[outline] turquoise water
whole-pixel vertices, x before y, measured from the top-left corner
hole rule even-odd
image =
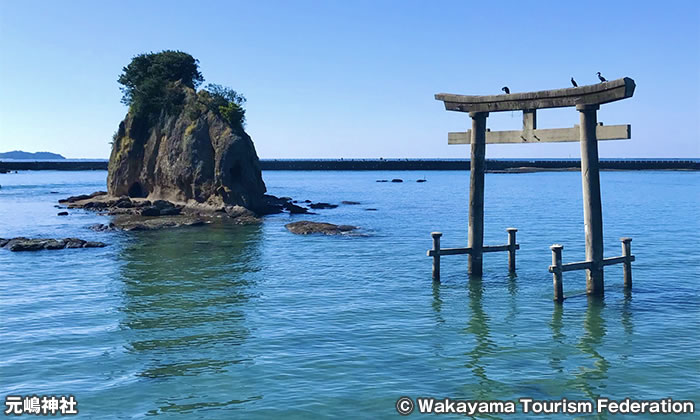
[[[68,217],[56,217],[57,198],[104,189],[106,172],[40,172],[0,174],[0,237],[26,236],[75,237],[109,242],[108,248],[12,253],[0,248],[0,394],[75,394],[81,418],[314,418],[319,417],[364,418],[398,417],[394,405],[399,396],[475,399],[514,399],[673,398],[700,401],[700,321],[699,172],[602,172],[606,256],[621,255],[619,237],[632,236],[634,293],[623,293],[621,265],[607,267],[605,301],[590,303],[584,295],[570,298],[561,306],[553,304],[549,245],[564,244],[564,262],[584,260],[580,175],[576,172],[486,175],[486,244],[506,243],[506,226],[518,227],[518,276],[508,276],[506,253],[486,254],[483,279],[467,279],[465,256],[443,257],[441,285],[431,283],[430,231],[443,231],[442,247],[466,246],[468,172],[265,172],[269,193],[326,202],[359,201],[359,206],[346,205],[311,216],[270,215],[261,226],[211,225],[199,228],[133,233],[93,232],[85,227],[106,219],[93,213],[73,210]],[[352,237],[296,236],[285,231],[284,223],[306,219],[361,226],[361,235]],[[564,293],[574,296],[586,290],[583,272],[564,273]],[[374,182],[398,177],[408,181],[401,184]]]

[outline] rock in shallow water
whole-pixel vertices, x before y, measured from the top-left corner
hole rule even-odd
[[[51,250],[70,248],[86,248],[103,247],[107,244],[100,242],[87,241],[76,238],[54,239],[41,238],[32,239],[24,237],[18,237],[10,239],[4,239],[0,238],[0,247],[16,252],[21,251],[34,251],[46,249]]]
[[[337,235],[358,229],[357,227],[348,225],[337,225],[329,223],[305,221],[300,221],[287,224],[285,227],[291,232],[295,234],[305,235],[309,234],[318,233],[329,235]]]
[[[335,204],[331,204],[323,202],[318,202],[320,203],[312,203],[308,206],[314,209],[331,209],[336,208],[339,206]]]

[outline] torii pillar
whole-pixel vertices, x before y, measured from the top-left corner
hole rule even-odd
[[[576,108],[580,113],[581,178],[582,178],[584,224],[585,236],[585,249],[586,261],[592,261],[591,267],[587,272],[586,290],[587,294],[602,296],[604,292],[603,247],[603,224],[599,169],[599,160],[596,130],[597,126],[597,112],[599,105],[577,105]]]
[[[468,247],[472,250],[468,256],[468,273],[477,276],[481,276],[483,272],[483,244],[484,222],[484,177],[486,166],[485,160],[486,142],[486,119],[489,112],[473,112],[469,114],[472,119],[470,171],[470,191],[468,225]]]

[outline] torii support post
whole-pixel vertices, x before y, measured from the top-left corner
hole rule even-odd
[[[603,249],[603,230],[598,151],[596,132],[597,122],[597,112],[599,105],[577,105],[576,109],[580,112],[580,119],[581,173],[582,179],[585,240],[585,249],[586,261],[592,262],[587,272],[587,280],[586,284],[587,294],[595,296],[603,296],[604,292]]]
[[[563,279],[562,272],[563,274],[562,254],[563,246],[559,244],[555,244],[550,247],[552,254],[552,265],[553,269],[550,269],[553,275],[554,297],[554,301],[559,303],[563,302],[564,298],[563,291]]]
[[[433,281],[438,282],[440,281],[440,238],[443,234],[440,232],[432,232],[431,234],[433,241],[433,249],[434,253],[433,256],[432,277]]]
[[[487,112],[475,112],[469,114],[472,119],[471,142],[470,177],[470,192],[468,224],[468,246],[471,250],[468,259],[468,274],[479,276],[483,274],[483,243],[484,221],[484,181],[485,175],[486,124]]]
[[[516,251],[518,247],[516,239],[517,228],[511,228],[506,229],[508,233],[509,238],[508,239],[508,247],[509,255],[508,259],[509,271],[511,273],[515,273],[516,269]]]
[[[627,291],[631,290],[632,286],[632,275],[631,262],[633,259],[631,252],[631,244],[632,238],[626,237],[620,239],[622,243],[622,254],[625,259],[623,263],[623,269],[624,287]]]

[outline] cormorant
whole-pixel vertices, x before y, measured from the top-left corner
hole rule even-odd
[[[504,86],[501,90],[505,92],[506,94],[510,94],[510,91],[508,87],[506,86]]]
[[[597,75],[601,83],[608,81],[602,76],[600,72],[597,72]]]
[[[577,83],[576,82],[572,76],[571,78],[571,82],[573,86],[574,87],[578,87]]]

